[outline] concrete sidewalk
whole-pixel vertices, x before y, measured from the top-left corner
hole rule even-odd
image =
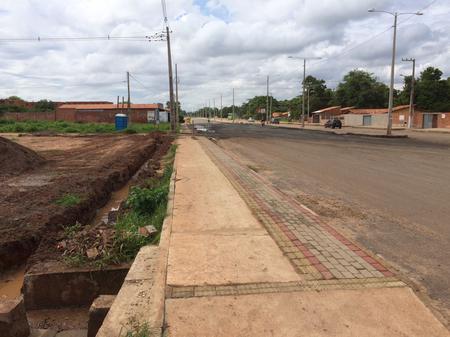
[[[165,318],[169,336],[220,336],[227,337],[250,336],[450,336],[448,332],[405,284],[397,279],[389,268],[346,239],[309,210],[274,188],[257,174],[207,139],[182,137],[179,142],[176,164],[177,178],[174,202],[174,209],[168,261]]]

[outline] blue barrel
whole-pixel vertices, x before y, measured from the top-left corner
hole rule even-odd
[[[116,131],[125,130],[128,126],[128,116],[124,114],[116,114],[115,117],[115,127]]]

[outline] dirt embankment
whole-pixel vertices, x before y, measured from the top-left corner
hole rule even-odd
[[[106,203],[112,191],[125,184],[146,161],[159,153],[161,148],[167,148],[173,139],[164,134],[146,135],[100,136],[72,137],[20,137],[19,142],[26,146],[36,150],[38,154],[47,160],[46,164],[36,169],[0,182],[0,188],[7,192],[0,196],[0,263],[0,272],[14,265],[23,264],[35,250],[44,237],[49,244],[63,226],[71,225],[78,221],[85,224],[95,215],[96,210]],[[69,206],[62,205],[57,202],[66,195],[75,196],[80,200],[76,204]],[[32,256],[37,261],[46,259],[45,252]]]
[[[34,169],[42,165],[46,161],[42,157],[32,150],[16,143],[6,138],[0,137],[0,177],[10,176],[13,175],[17,175],[28,170]]]

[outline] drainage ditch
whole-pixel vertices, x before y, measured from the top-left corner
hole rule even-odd
[[[54,329],[60,331],[68,328],[59,322],[51,319],[60,316],[67,319],[70,328],[87,329],[88,308],[99,295],[115,295],[119,290],[129,269],[130,263],[98,267],[72,267],[52,253],[46,253],[49,247],[55,247],[56,239],[48,237],[43,239],[26,264],[4,273],[0,279],[0,299],[14,299],[23,294],[25,307],[27,311],[30,326],[35,329]],[[91,203],[95,208],[89,211],[91,220],[84,226],[95,225],[101,222],[107,224],[116,217],[118,211],[128,197],[131,186],[136,185],[141,181],[150,178],[154,179],[157,172],[161,172],[161,159],[170,148],[172,139],[168,137],[161,137],[155,149],[135,173],[132,178],[124,181],[124,175],[112,174],[104,185],[120,187],[110,194],[107,189],[106,194],[111,197],[104,203],[107,197],[99,196]],[[103,200],[104,205],[96,210],[99,200]],[[69,324],[71,315],[75,319]],[[81,218],[86,218],[85,212]]]

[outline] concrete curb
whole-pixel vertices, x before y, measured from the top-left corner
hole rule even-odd
[[[408,135],[393,135],[389,136],[385,135],[370,134],[360,133],[349,132],[343,133],[339,133],[332,131],[327,131],[311,129],[296,128],[284,126],[282,126],[266,125],[273,128],[278,128],[285,129],[302,131],[309,132],[315,132],[323,134],[328,134],[340,136],[355,136],[362,137],[383,138],[387,138],[391,139],[402,138],[409,138]]]
[[[159,246],[146,246],[141,249],[135,259],[126,278],[124,283],[117,296],[96,337],[121,337],[126,335],[130,331],[136,331],[144,326],[148,328],[151,337],[160,337],[163,333],[165,310],[165,298],[169,247],[172,229],[175,192],[176,171],[175,164],[177,160],[175,155],[173,172],[171,178],[168,197],[167,212],[162,228]]]
[[[450,128],[449,131],[440,130],[426,129],[411,129],[412,132],[424,133],[431,134],[435,134],[433,133],[440,134],[445,134],[450,135]]]

